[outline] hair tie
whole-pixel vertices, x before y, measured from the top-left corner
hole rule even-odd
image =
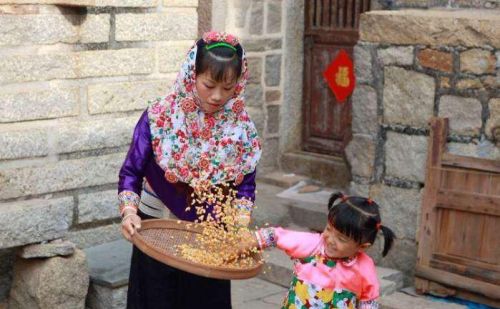
[[[346,202],[348,200],[349,196],[347,195],[342,194],[341,199],[342,202]]]
[[[381,222],[380,222],[376,224],[376,229],[379,230],[380,230],[382,226]]]
[[[229,48],[235,52],[238,50],[233,46],[228,43],[224,42],[215,42],[217,43],[208,44],[210,45],[205,45],[206,50],[210,50],[217,47],[225,47]]]
[[[366,201],[367,201],[368,205],[372,205],[373,203],[373,201],[369,196]]]

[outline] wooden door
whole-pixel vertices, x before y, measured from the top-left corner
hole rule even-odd
[[[354,46],[357,42],[359,37],[358,31],[360,14],[369,10],[371,0],[305,0],[304,72],[303,107],[304,120],[303,137],[303,149],[307,151],[340,156],[344,155],[344,149],[351,137],[351,100],[339,105],[323,77],[323,72],[337,55],[340,49],[345,49],[352,59]]]
[[[500,161],[482,159],[453,155],[445,152],[448,123],[447,119],[435,118],[431,122],[431,135],[429,141],[424,196],[421,207],[422,211],[419,233],[418,260],[416,270],[416,287],[418,291],[454,295],[495,306],[500,306]]]

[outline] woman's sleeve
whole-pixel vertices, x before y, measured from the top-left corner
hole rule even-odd
[[[152,156],[151,137],[148,120],[147,109],[140,118],[135,128],[129,150],[119,173],[118,192],[118,197],[120,205],[120,213],[127,206],[135,208],[139,207],[140,195],[146,165]]]
[[[278,227],[273,227],[269,228],[262,228],[256,231],[256,235],[257,241],[261,249],[274,246],[284,251],[288,255],[293,258],[305,258],[316,252],[320,243],[321,237],[318,233],[301,232],[289,230]]]
[[[256,176],[256,169],[253,172],[245,175],[242,182],[236,187],[236,198],[232,203],[237,212],[237,224],[241,226],[248,226],[250,222],[251,216],[253,210],[255,198],[256,182],[255,180]]]

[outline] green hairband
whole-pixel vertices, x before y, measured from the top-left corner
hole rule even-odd
[[[204,47],[208,50],[218,47],[226,47],[231,49],[236,52],[237,51],[235,47],[227,43],[223,42],[216,42],[218,43],[209,44],[211,45],[207,45]]]

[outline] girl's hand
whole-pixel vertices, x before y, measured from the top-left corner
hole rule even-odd
[[[132,237],[141,227],[141,219],[136,213],[132,212],[125,212],[124,216],[121,223],[121,230],[122,234],[127,240],[131,242]]]

